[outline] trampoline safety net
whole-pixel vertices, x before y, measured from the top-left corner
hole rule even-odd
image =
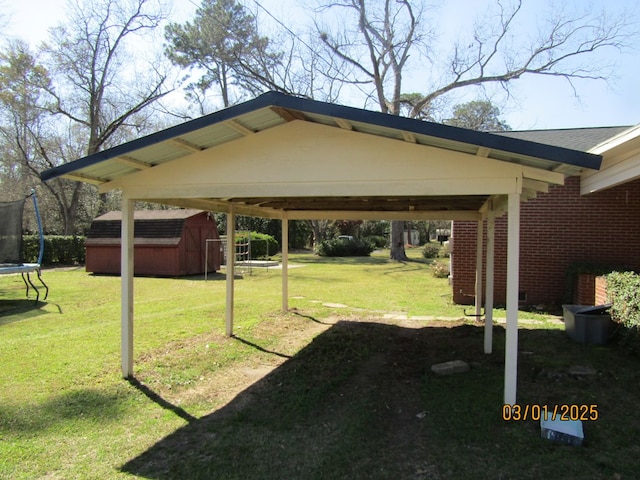
[[[22,222],[25,199],[12,202],[0,202],[0,266],[15,265],[20,265],[23,263],[22,252]]]

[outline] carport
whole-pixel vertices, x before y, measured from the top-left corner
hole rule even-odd
[[[133,201],[140,200],[227,213],[228,231],[234,231],[236,214],[282,219],[282,309],[288,310],[288,221],[297,219],[472,220],[479,222],[476,270],[476,313],[485,306],[485,353],[491,353],[493,316],[494,218],[508,213],[507,308],[504,395],[504,404],[515,404],[517,383],[520,203],[563,182],[565,177],[600,168],[601,156],[556,147],[270,92],[249,101],[43,172],[42,181],[61,176],[98,185],[101,192],[122,189],[122,376],[133,377],[134,280],[133,275]],[[227,267],[226,334],[233,334],[234,270],[232,264]],[[485,219],[487,224],[486,285],[482,286],[483,234]]]

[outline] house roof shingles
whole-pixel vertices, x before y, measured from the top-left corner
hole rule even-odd
[[[202,211],[194,209],[181,209],[177,210],[154,210],[138,211],[134,212],[134,238],[179,238],[182,234],[185,220],[193,216],[203,213]],[[87,239],[112,238],[120,238],[121,234],[121,229],[122,213],[119,211],[112,211],[96,218],[92,223],[90,229],[87,233]]]
[[[585,128],[555,129],[516,131],[492,132],[498,135],[554,146],[587,152],[597,145],[631,128],[631,126],[612,126],[608,127],[593,127]]]

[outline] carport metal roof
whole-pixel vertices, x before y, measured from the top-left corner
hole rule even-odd
[[[123,187],[122,178],[228,144],[298,121],[397,141],[401,143],[430,147],[520,166],[531,171],[576,175],[587,169],[599,169],[600,156],[573,150],[512,138],[354,108],[269,92],[249,101],[138,139],[43,172],[41,178],[46,181],[60,176],[101,186],[101,190]],[[423,218],[459,218],[459,212],[478,212],[490,195],[481,189],[463,194],[459,192],[449,195],[439,192],[435,195],[421,194],[393,194],[382,189],[374,194],[340,194],[334,191],[326,194],[300,195],[281,194],[261,195],[252,191],[247,195],[206,196],[182,198],[146,198],[180,206],[222,211],[227,211],[230,203],[234,204],[238,213],[260,216],[279,217],[282,211],[292,212],[288,218],[311,218],[322,212],[331,212],[332,218],[352,218],[360,212],[379,212],[366,217],[392,219],[401,212],[411,213],[412,218],[420,218],[419,213],[432,212]],[[533,180],[560,184],[559,176],[543,176],[533,175]],[[544,191],[544,187],[539,184],[529,189]],[[341,162],[348,164],[348,157]]]

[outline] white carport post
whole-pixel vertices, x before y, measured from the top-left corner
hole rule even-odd
[[[486,258],[486,277],[485,310],[484,348],[484,354],[492,354],[493,330],[494,287],[495,235],[495,215],[490,202],[490,207],[488,211],[487,220],[487,235]]]
[[[134,291],[133,287],[134,269],[134,202],[123,193],[122,204],[121,241],[121,360],[122,374],[124,378],[129,378],[133,377],[133,319]]]
[[[288,238],[288,218],[285,212],[282,219],[282,289],[282,309],[284,313],[288,311]]]
[[[231,206],[227,216],[227,228],[226,275],[226,308],[225,312],[226,330],[226,335],[230,337],[233,335],[234,305],[234,287],[235,265],[235,259],[236,253],[235,240],[236,218],[233,206]]]
[[[477,238],[476,261],[475,291],[475,314],[476,318],[480,318],[482,311],[482,276],[483,254],[483,219],[481,218],[477,223]]]
[[[507,308],[506,331],[505,362],[504,398],[504,404],[512,405],[516,404],[517,378],[518,336],[519,265],[520,209],[520,193],[513,193],[508,195],[508,235],[507,258],[507,285],[506,298]]]

